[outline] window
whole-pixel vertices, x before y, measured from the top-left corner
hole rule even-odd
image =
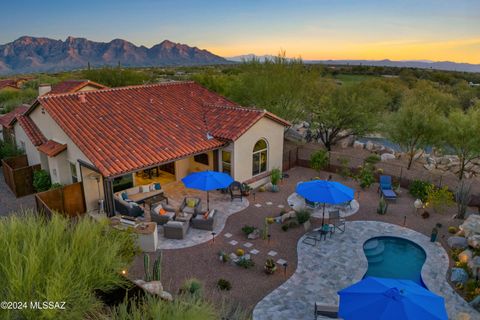
[[[76,165],[75,163],[71,163],[70,161],[69,166],[70,164],[70,170],[72,178],[72,183],[74,183],[78,182],[77,170]]]
[[[268,146],[266,141],[262,139],[255,144],[253,151],[252,170],[252,175],[254,176],[267,171],[267,160]]]
[[[230,175],[231,175],[232,171],[231,170],[231,152],[222,150],[221,157],[222,155],[222,172],[226,173]]]
[[[209,160],[208,155],[207,153],[203,153],[194,156],[194,160],[195,162],[203,164],[208,166],[209,164]]]

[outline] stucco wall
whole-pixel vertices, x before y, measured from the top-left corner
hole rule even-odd
[[[22,147],[22,142],[23,142],[26,155],[27,155],[29,165],[33,165],[40,164],[40,158],[38,150],[36,148],[28,137],[23,129],[19,124],[17,121],[14,126],[15,138],[15,142],[18,148]]]
[[[194,172],[209,170],[213,170],[214,164],[213,155],[213,151],[207,152],[209,161],[209,165],[207,166],[203,164],[195,162],[193,156],[188,158],[182,159],[175,162],[175,176],[177,181],[188,175],[189,173]]]
[[[82,173],[83,177],[82,178],[87,212],[99,209],[98,208],[99,191],[100,189],[100,193],[101,199],[105,199],[104,195],[103,184],[103,178],[99,174],[88,168],[82,166]],[[97,181],[92,178],[97,176],[100,176],[100,184],[98,187]]]
[[[77,168],[77,176],[81,181],[79,165],[77,161],[79,159],[87,163],[92,164],[84,154],[65,133],[46,111],[42,115],[41,107],[37,107],[30,115],[30,117],[47,139],[52,139],[62,144],[67,144],[67,150],[56,156],[48,159],[50,169],[50,173],[52,177],[52,182],[58,182],[64,184],[68,184],[72,183],[72,179],[69,164],[69,162],[74,163]],[[53,174],[53,169],[56,169],[56,174]],[[38,159],[39,159],[38,152],[36,150]]]
[[[234,179],[242,182],[252,178],[252,155],[254,146],[257,141],[261,139],[265,139],[268,145],[267,164],[267,171],[277,168],[282,169],[284,133],[284,128],[281,124],[264,117],[255,124],[238,139],[234,143],[233,161],[234,171]]]

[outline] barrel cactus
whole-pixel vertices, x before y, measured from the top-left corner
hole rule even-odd
[[[156,281],[161,281],[161,269],[162,257],[162,253],[161,251],[159,255],[156,259],[154,263],[153,272],[153,280]]]

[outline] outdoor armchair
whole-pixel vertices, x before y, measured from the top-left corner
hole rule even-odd
[[[181,213],[188,214],[193,214],[193,215],[197,214],[201,214],[202,208],[201,203],[201,199],[197,197],[185,197],[179,209]]]
[[[392,180],[391,176],[381,175],[380,178],[380,183],[379,190],[383,196],[386,200],[396,200],[397,196],[395,192],[393,190],[392,184]]]

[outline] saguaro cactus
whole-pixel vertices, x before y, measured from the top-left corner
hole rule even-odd
[[[150,256],[148,254],[144,254],[144,268],[145,280],[146,282],[150,282],[151,280],[151,276],[149,268],[150,268]]]
[[[158,257],[156,259],[154,263],[153,272],[153,280],[156,281],[161,281],[161,270],[162,256],[163,254],[160,250],[160,253]]]

